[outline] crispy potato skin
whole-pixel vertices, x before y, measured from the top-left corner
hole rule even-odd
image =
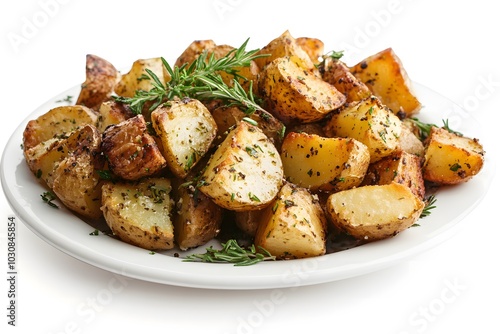
[[[468,138],[450,132],[442,128],[432,127],[426,142],[425,160],[423,168],[423,176],[425,180],[440,184],[444,184],[448,185],[459,184],[468,181],[482,169],[484,162],[484,149],[477,139]]]
[[[419,217],[424,207],[424,203],[419,197],[415,196],[409,188],[401,184],[392,182],[388,184],[367,186],[355,188],[335,193],[330,195],[327,200],[326,212],[335,227],[349,234],[355,238],[362,241],[367,242],[384,239],[394,236],[414,224]]]
[[[119,177],[128,180],[137,180],[143,177],[154,175],[166,166],[166,162],[159,149],[153,137],[148,133],[146,123],[142,115],[138,115],[118,124],[108,127],[104,132],[102,136],[102,151],[107,160],[110,170]]]
[[[86,79],[81,88],[76,104],[86,106],[94,110],[98,110],[102,102],[109,100],[114,90],[114,88],[120,78],[120,74],[112,64],[106,60],[95,55],[89,54],[86,57]]]
[[[254,240],[255,245],[265,248],[273,255],[280,259],[304,258],[318,256],[325,254],[326,250],[326,217],[317,199],[304,188],[298,187],[289,183],[285,183],[281,189],[277,198],[272,205],[265,209],[263,214],[260,217],[260,222]]]
[[[307,71],[297,63],[291,57],[284,57],[273,60],[262,72],[259,81],[259,91],[264,100],[265,107],[282,121],[286,124],[297,122],[309,123],[318,121],[324,119],[329,113],[343,105],[346,99],[344,95],[337,91],[335,87],[324,81],[319,77]]]
[[[135,116],[129,106],[120,102],[114,100],[110,100],[102,103],[99,108],[97,127],[102,134],[108,126],[118,124],[126,120]]]
[[[139,247],[151,250],[165,250],[174,248],[174,240],[173,225],[171,219],[173,203],[170,198],[171,184],[170,180],[165,178],[147,178],[137,182],[118,182],[114,183],[108,182],[102,186],[102,205],[101,209],[108,225],[114,234],[123,241]]]
[[[425,186],[422,174],[422,158],[412,154],[403,151],[399,151],[370,165],[363,181],[361,185],[377,185],[388,184],[394,182],[402,184],[410,188],[413,193],[418,197],[423,200],[425,196]]]
[[[364,100],[347,105],[339,111],[334,113],[330,119],[328,120],[324,129],[327,136],[332,137],[347,137],[355,139],[361,142],[367,146],[369,150],[371,163],[377,161],[399,149],[399,139],[402,129],[401,122],[398,117],[385,107],[376,96],[372,96]]]
[[[351,68],[351,72],[369,88],[375,96],[379,97],[383,103],[395,113],[402,113],[408,117],[417,114],[421,108],[421,104],[413,91],[411,82],[407,73],[401,61],[392,48],[387,48],[363,60]]]
[[[359,141],[349,138],[327,138],[312,134],[300,133],[291,132],[285,138],[281,150],[281,158],[283,163],[285,178],[289,181],[302,187],[309,189],[314,192],[319,191],[338,191],[348,189],[359,185],[364,177],[370,161],[370,155],[367,147]]]
[[[268,205],[275,198],[283,182],[283,168],[279,153],[275,147],[259,128],[246,122],[242,121],[231,131],[223,142],[214,153],[200,179],[201,185],[198,189],[220,206],[228,210],[239,211],[258,210]]]
[[[40,143],[55,137],[63,138],[66,134],[75,130],[79,127],[89,124],[96,125],[98,117],[91,109],[84,106],[77,105],[73,106],[64,106],[56,107],[35,119],[28,122],[23,133],[23,148],[25,151],[35,146]]]

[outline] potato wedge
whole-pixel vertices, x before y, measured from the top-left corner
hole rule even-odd
[[[137,180],[144,177],[154,175],[166,166],[166,161],[159,149],[153,137],[148,133],[147,126],[143,116],[141,114],[128,119],[118,124],[109,126],[102,135],[102,151],[107,160],[109,168],[116,175],[126,180]]]
[[[265,210],[266,209],[260,209],[262,210],[242,211],[238,212],[234,212],[234,217],[235,225],[248,236],[254,237],[259,226],[261,222],[261,217]]]
[[[259,128],[246,122],[242,121],[231,131],[212,156],[200,179],[199,190],[220,206],[229,210],[237,211],[258,210],[268,205],[276,196],[283,182],[283,169],[279,153],[271,142]]]
[[[98,110],[102,102],[109,100],[114,91],[114,87],[120,79],[120,74],[111,63],[104,59],[94,55],[88,54],[86,57],[86,81],[82,84],[80,92],[76,102],[77,105],[83,105],[95,110]]]
[[[324,43],[320,39],[309,37],[299,37],[295,39],[298,46],[302,48],[306,52],[313,63],[315,64],[319,63],[319,59],[324,55]]]
[[[174,229],[172,219],[173,202],[170,197],[171,183],[169,179],[163,178],[147,178],[137,183],[114,183],[108,182],[102,186],[102,209],[106,222],[114,234],[123,241],[149,250],[166,250],[174,247]]]
[[[406,71],[401,61],[392,48],[388,48],[363,60],[351,68],[351,72],[359,79],[366,84],[375,96],[379,97],[384,104],[395,113],[402,113],[407,117],[417,114],[421,108],[421,104],[413,91],[412,84]]]
[[[75,130],[79,127],[89,124],[96,125],[98,117],[90,108],[84,106],[76,105],[74,106],[64,106],[56,107],[35,119],[28,122],[23,133],[23,148],[25,151],[35,146],[40,143],[48,140],[54,137],[64,138],[66,134]]]
[[[122,75],[115,87],[115,93],[120,96],[125,97],[133,97],[136,91],[139,90],[150,91],[153,87],[153,80],[146,77],[149,74],[145,71],[148,69],[154,73],[162,83],[170,82],[170,76],[164,66],[161,57],[157,57],[155,58],[139,59],[134,62],[128,73]]]
[[[135,115],[132,111],[128,105],[118,102],[114,100],[110,100],[102,103],[99,109],[98,115],[97,127],[102,134],[108,126],[118,124],[126,120],[135,116]]]
[[[370,165],[363,181],[361,185],[379,185],[388,184],[394,182],[402,184],[410,188],[416,196],[423,200],[426,192],[421,166],[422,164],[422,159],[412,154],[402,151],[398,151]]]
[[[297,187],[289,183],[285,183],[281,189],[277,198],[272,205],[265,209],[255,236],[254,242],[255,246],[264,248],[279,259],[285,259],[302,258],[318,256],[325,254],[326,250],[326,217],[317,199],[304,188]]]
[[[207,108],[198,100],[186,98],[182,100],[175,100],[166,105],[160,106],[151,113],[152,124],[161,141],[162,152],[171,171],[178,177],[184,178],[188,173],[200,160],[206,153],[210,149],[211,145],[217,134],[217,125]]]
[[[349,105],[334,114],[328,121],[325,127],[325,132],[328,137],[346,137],[353,138],[361,142],[367,146],[370,152],[370,162],[372,163],[396,151],[399,147],[399,139],[402,127],[400,119],[395,115],[382,104],[378,98],[373,96],[363,100]]]
[[[411,124],[407,121],[402,120],[401,125],[402,123],[401,132],[399,139],[399,145],[401,150],[406,152],[417,156],[423,158],[425,153],[425,147],[423,143],[417,136],[413,131]]]
[[[310,73],[289,57],[277,58],[268,65],[262,72],[259,81],[259,92],[263,99],[267,110],[268,110],[285,123],[302,122],[306,123],[315,122],[323,119],[332,111],[342,106],[346,100],[345,96],[334,87],[317,76]]]
[[[173,217],[175,242],[181,250],[185,250],[203,245],[215,237],[219,234],[223,215],[223,210],[210,199],[192,186],[181,185],[179,179],[178,182],[174,182],[174,187],[172,191],[172,196],[175,200],[176,205]]]
[[[371,96],[373,94],[368,87],[360,80],[353,75],[350,71],[350,69],[346,64],[339,60],[335,60],[328,56],[320,66],[319,70],[323,79],[334,86],[337,90],[346,96],[346,102],[349,103],[362,100]]]
[[[180,67],[186,64],[189,64],[196,60],[201,53],[206,50],[209,51],[216,47],[216,43],[212,40],[195,40],[182,52],[176,60],[174,66]]]
[[[359,141],[349,138],[328,138],[302,133],[295,133],[291,132],[285,137],[281,150],[281,157],[283,164],[285,178],[289,181],[301,187],[307,188],[314,192],[319,191],[338,191],[348,189],[359,185],[363,179],[370,162],[370,155],[367,147]]]
[[[357,239],[367,242],[383,239],[394,236],[411,226],[418,220],[425,205],[421,199],[413,194],[409,187],[393,182],[388,184],[359,187],[331,194],[327,200],[326,213],[336,227]]]
[[[484,162],[484,149],[477,139],[468,138],[448,131],[444,128],[432,127],[429,136],[426,141],[425,161],[423,168],[423,176],[425,180],[440,184],[458,184],[468,181],[482,169]]]

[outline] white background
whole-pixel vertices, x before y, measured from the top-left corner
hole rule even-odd
[[[346,62],[351,65],[367,56],[390,46],[400,56],[411,78],[463,106],[483,127],[481,142],[486,146],[489,164],[498,158],[498,140],[492,140],[499,127],[496,119],[500,97],[500,69],[498,63],[498,37],[500,22],[490,0],[442,2],[427,0],[334,1],[251,1],[240,0],[154,1],[150,0],[110,2],[91,0],[83,1],[27,0],[23,1],[2,1],[0,5],[1,36],[0,145],[1,151],[12,132],[37,106],[84,80],[85,54],[92,53],[107,59],[120,69],[128,68],[135,59],[162,56],[173,62],[179,53],[194,39],[212,39],[217,43],[238,46],[249,36],[251,48],[260,48],[287,29],[295,36],[317,37],[324,41],[326,51],[346,49]],[[385,270],[359,277],[331,283],[292,289],[283,289],[279,301],[270,306],[271,291],[222,291],[182,288],[126,279],[117,283],[115,275],[73,259],[42,241],[22,224],[18,224],[18,303],[16,328],[7,325],[6,238],[6,220],[12,212],[2,193],[0,197],[1,244],[0,261],[5,275],[0,275],[0,331],[11,333],[104,333],[110,330],[217,333],[321,332],[402,334],[407,333],[490,333],[498,331],[498,301],[500,297],[498,266],[500,223],[493,210],[499,193],[496,180],[484,200],[461,223],[457,233],[450,239],[425,253]],[[110,290],[110,282],[117,284],[110,300],[100,304],[98,298]],[[81,315],[81,307],[92,311]]]

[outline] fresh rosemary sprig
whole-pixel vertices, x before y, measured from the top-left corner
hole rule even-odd
[[[50,206],[57,209],[59,208],[54,202],[53,204],[53,200],[57,199],[56,195],[53,192],[49,191],[45,191],[47,192],[43,192],[40,196],[41,196],[42,200]]]
[[[232,263],[236,266],[246,266],[255,264],[262,261],[276,260],[276,257],[271,255],[268,251],[261,247],[258,247],[259,252],[253,243],[249,248],[242,248],[235,239],[230,239],[225,243],[221,243],[222,249],[215,249],[211,246],[206,249],[206,253],[200,254],[193,254],[186,257],[183,261],[190,262],[226,263]]]
[[[435,204],[437,200],[434,194],[432,194],[426,199],[425,200],[425,206],[420,216],[420,218],[424,218],[430,215],[431,214],[431,210],[436,208]]]
[[[237,80],[248,80],[239,74],[238,68],[250,66],[252,60],[268,55],[258,54],[259,49],[245,51],[248,39],[237,49],[233,49],[224,57],[216,59],[213,53],[209,55],[206,50],[194,61],[190,65],[186,64],[172,67],[165,59],[161,58],[164,66],[170,76],[170,80],[164,84],[152,70],[146,69],[147,74],[151,80],[153,87],[150,91],[136,90],[134,97],[114,97],[118,101],[130,105],[133,112],[137,114],[142,113],[144,106],[150,103],[149,112],[165,102],[171,100],[175,97],[182,98],[188,97],[202,100],[213,99],[220,99],[242,107],[250,113],[258,109],[265,111],[254,100],[251,84],[248,94]],[[222,79],[220,72],[228,73],[234,77],[233,87],[228,86]]]
[[[429,136],[432,127],[439,127],[436,125],[431,123],[427,123],[421,122],[418,118],[414,117],[410,117],[412,118],[407,118],[418,128],[419,132],[419,139],[423,141],[424,140]],[[448,121],[443,119],[443,121],[442,119],[443,124],[442,128],[446,129],[449,132],[455,134],[462,137],[462,133],[459,132],[451,129],[449,126]]]

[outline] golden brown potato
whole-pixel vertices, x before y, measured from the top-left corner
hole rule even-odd
[[[180,67],[185,64],[189,64],[196,60],[201,53],[206,50],[211,50],[216,47],[216,43],[212,40],[195,40],[180,54],[175,63],[174,66]]]
[[[261,217],[265,209],[260,209],[262,210],[242,211],[238,212],[234,212],[234,217],[235,225],[242,231],[249,236],[254,237],[258,228],[258,227],[261,222]]]
[[[223,210],[210,199],[191,185],[181,185],[179,179],[178,182],[174,182],[174,187],[172,191],[172,195],[176,202],[175,211],[173,216],[174,228],[174,235],[176,243],[181,250],[197,247],[203,245],[215,237],[219,234],[222,221]]]
[[[177,99],[159,107],[152,112],[151,117],[153,126],[162,143],[161,147],[168,166],[175,175],[182,178],[186,176],[191,169],[197,164],[210,148],[212,143],[216,136],[217,132],[217,125],[209,111],[200,101],[193,99],[186,98],[181,100]]]
[[[324,55],[324,43],[320,39],[308,37],[300,37],[296,38],[296,42],[298,46],[299,46],[306,52],[313,63],[316,64],[318,63],[320,58]]]
[[[289,183],[285,183],[281,189],[277,199],[264,212],[261,217],[261,221],[256,233],[254,242],[257,247],[263,247],[273,255],[280,259],[304,258],[318,256],[325,254],[326,250],[326,217],[316,197],[310,194],[306,189],[297,187]]]
[[[338,191],[348,189],[359,185],[363,179],[370,162],[370,155],[367,147],[357,140],[350,138],[328,138],[302,133],[292,133],[287,134],[283,142],[281,150],[281,156],[286,180],[315,192],[316,191]]]
[[[328,137],[346,137],[353,138],[361,142],[367,146],[370,152],[370,158],[372,163],[396,151],[399,147],[399,139],[402,127],[400,119],[395,115],[382,104],[378,98],[372,97],[350,104],[338,112],[334,113],[325,126],[325,132]]]
[[[126,120],[135,116],[135,115],[130,108],[130,106],[114,100],[110,100],[102,103],[99,109],[98,117],[97,126],[100,132],[105,132],[104,131],[108,126],[118,124]]]
[[[425,180],[441,184],[459,184],[467,181],[477,174],[482,169],[484,161],[484,151],[482,146],[477,139],[468,138],[448,131],[444,128],[432,127],[426,142],[425,160],[423,168],[423,176]]]
[[[395,113],[403,112],[405,116],[409,117],[418,113],[421,108],[421,104],[413,91],[412,84],[405,69],[401,61],[391,47],[378,53],[368,57],[351,68],[351,72],[359,79],[366,84],[373,94],[380,98],[382,102]]]
[[[137,183],[108,182],[102,186],[102,209],[106,222],[114,234],[123,241],[150,250],[165,250],[174,248],[174,229],[172,221],[173,202],[170,197],[171,187],[170,180],[165,178],[147,178]]]
[[[212,156],[200,180],[199,190],[220,206],[229,210],[238,211],[258,210],[268,205],[276,196],[283,182],[283,169],[279,153],[271,142],[259,128],[246,122],[242,121],[231,131]]]
[[[320,70],[323,80],[331,84],[340,92],[346,96],[346,102],[350,103],[351,102],[359,101],[372,95],[372,93],[368,87],[351,73],[349,68],[346,64],[339,60],[336,60],[328,56],[320,66]]]
[[[402,184],[410,188],[415,195],[422,199],[424,199],[426,189],[424,183],[421,166],[422,159],[412,154],[402,151],[398,151],[370,165],[363,181],[361,185],[378,185],[387,184],[394,182]]]
[[[330,195],[327,201],[326,213],[337,228],[364,242],[368,242],[383,239],[394,236],[411,226],[418,220],[425,205],[421,199],[413,194],[409,187],[393,182],[385,185],[376,185],[359,187],[335,193]]]
[[[419,157],[424,157],[425,152],[425,148],[423,143],[414,133],[410,123],[407,121],[402,121],[401,133],[399,137],[399,143],[400,149],[408,153],[413,154]]]
[[[81,88],[76,104],[79,105],[83,105],[95,110],[98,110],[102,102],[109,100],[114,90],[114,88],[120,78],[120,74],[112,64],[104,59],[94,55],[88,54],[86,57],[86,79]]]
[[[301,122],[306,123],[315,122],[323,119],[332,111],[343,105],[346,99],[344,95],[338,91],[331,85],[321,79],[321,78],[306,71],[288,56],[283,58],[277,58],[268,65],[262,72],[259,81],[259,91],[264,100],[265,108],[273,113],[281,120],[286,123]]]
[[[257,66],[262,70],[269,64],[277,58],[287,57],[293,60],[300,67],[308,71],[315,73],[318,73],[313,62],[306,51],[297,43],[296,39],[292,36],[288,30],[281,35],[270,42],[257,53],[261,55],[268,55],[268,56],[255,59]]]
[[[212,113],[212,115],[217,125],[218,132],[215,142],[216,145],[220,144],[225,138],[230,128],[234,127],[234,126],[245,118],[248,118],[256,122],[257,126],[261,129],[276,147],[280,146],[284,136],[285,128],[284,124],[272,115],[262,110],[257,110],[249,115],[244,112],[236,106],[222,106],[215,109]]]
[[[74,106],[64,106],[56,107],[35,119],[28,122],[23,133],[23,149],[27,150],[42,142],[46,141],[54,137],[64,138],[66,134],[75,130],[79,127],[89,124],[92,125],[96,125],[98,117],[90,108],[84,106],[76,105]]]
[[[153,137],[148,132],[146,123],[142,115],[137,115],[118,124],[109,126],[102,135],[102,151],[107,160],[109,168],[116,175],[126,180],[137,180],[144,177],[154,175],[166,166],[166,160],[162,155]]]
[[[162,83],[170,82],[170,76],[164,66],[161,57],[156,58],[139,59],[134,62],[128,73],[122,75],[115,87],[115,93],[120,96],[125,97],[134,97],[136,90],[150,91],[153,87],[153,81],[145,70],[148,69],[154,73]]]

